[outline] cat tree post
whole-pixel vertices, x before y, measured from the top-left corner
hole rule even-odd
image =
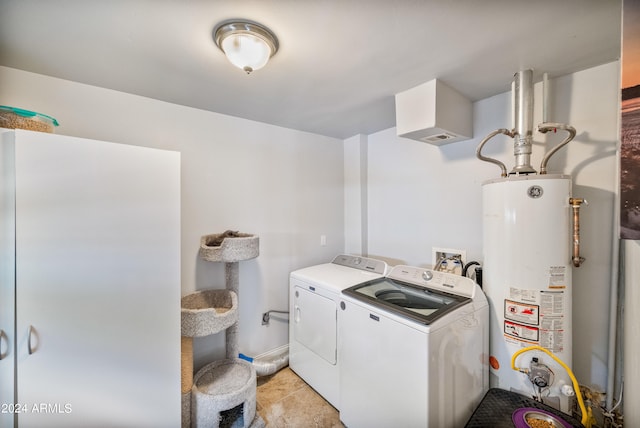
[[[239,262],[227,262],[225,265],[225,277],[227,290],[231,291],[239,295]],[[238,333],[238,324],[237,322],[226,330],[226,358],[236,358],[239,356]]]

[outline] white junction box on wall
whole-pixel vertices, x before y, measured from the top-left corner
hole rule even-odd
[[[439,80],[435,79],[395,95],[396,113],[396,130],[398,136],[412,139],[436,145],[443,145],[472,138],[473,134],[472,124],[473,120],[472,102]]]

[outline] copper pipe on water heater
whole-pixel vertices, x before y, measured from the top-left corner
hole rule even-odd
[[[573,251],[572,262],[575,267],[580,267],[585,260],[585,258],[580,256],[580,230],[579,211],[581,204],[587,204],[587,200],[580,198],[570,198],[569,201],[573,210]]]

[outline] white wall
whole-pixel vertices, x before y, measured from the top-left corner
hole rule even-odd
[[[344,229],[345,243],[345,253],[366,255],[367,241],[367,212],[366,208],[367,186],[367,135],[359,134],[344,141],[344,183],[345,211],[344,215],[345,221]]]
[[[500,176],[500,170],[495,165],[478,160],[475,156],[475,148],[485,136],[497,128],[511,128],[511,96],[508,92],[474,103],[474,139],[438,147],[407,139],[397,137],[393,128],[368,136],[368,179],[366,183],[368,203],[368,253],[392,262],[423,266],[432,264],[432,246],[467,250],[467,259],[482,261],[482,241],[493,237],[482,237],[481,186],[483,182]],[[590,204],[582,209],[582,255],[587,258],[583,266],[574,270],[573,369],[581,382],[606,387],[609,292],[612,247],[613,227],[614,197],[617,179],[616,175],[618,130],[619,64],[615,62],[570,75],[550,80],[549,121],[568,123],[577,129],[577,137],[552,158],[549,164],[549,173],[563,173],[573,175],[574,196],[586,198]],[[500,159],[511,169],[514,163],[512,139],[499,135],[486,144],[482,154]],[[554,145],[565,138],[566,133],[546,136],[535,131],[532,164],[538,170],[548,140]],[[535,86],[535,124],[542,122],[541,83]],[[507,85],[512,76],[505,76]]]
[[[286,310],[288,306],[288,275],[291,270],[329,260],[344,249],[343,150],[343,141],[176,105],[128,94],[34,74],[0,66],[0,104],[34,110],[54,117],[61,123],[56,133],[115,142],[181,151],[182,237],[182,293],[186,294],[198,289],[224,288],[224,265],[201,261],[198,256],[199,240],[202,235],[222,232],[228,229],[257,234],[260,238],[260,257],[240,263],[240,351],[248,355],[255,355],[288,343],[288,325],[285,317],[272,316],[269,326],[261,326],[261,313],[270,309]],[[224,336],[220,334],[195,340],[195,368],[224,356]],[[320,246],[320,235],[326,235],[327,246]]]

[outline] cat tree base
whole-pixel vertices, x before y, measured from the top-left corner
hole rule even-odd
[[[244,428],[252,428],[260,426],[261,419],[256,412],[256,372],[252,364],[240,359],[225,359],[208,364],[198,371],[194,377],[193,381],[191,409],[191,423],[193,428],[202,428],[206,427],[219,428],[221,423],[225,426],[236,426]]]

